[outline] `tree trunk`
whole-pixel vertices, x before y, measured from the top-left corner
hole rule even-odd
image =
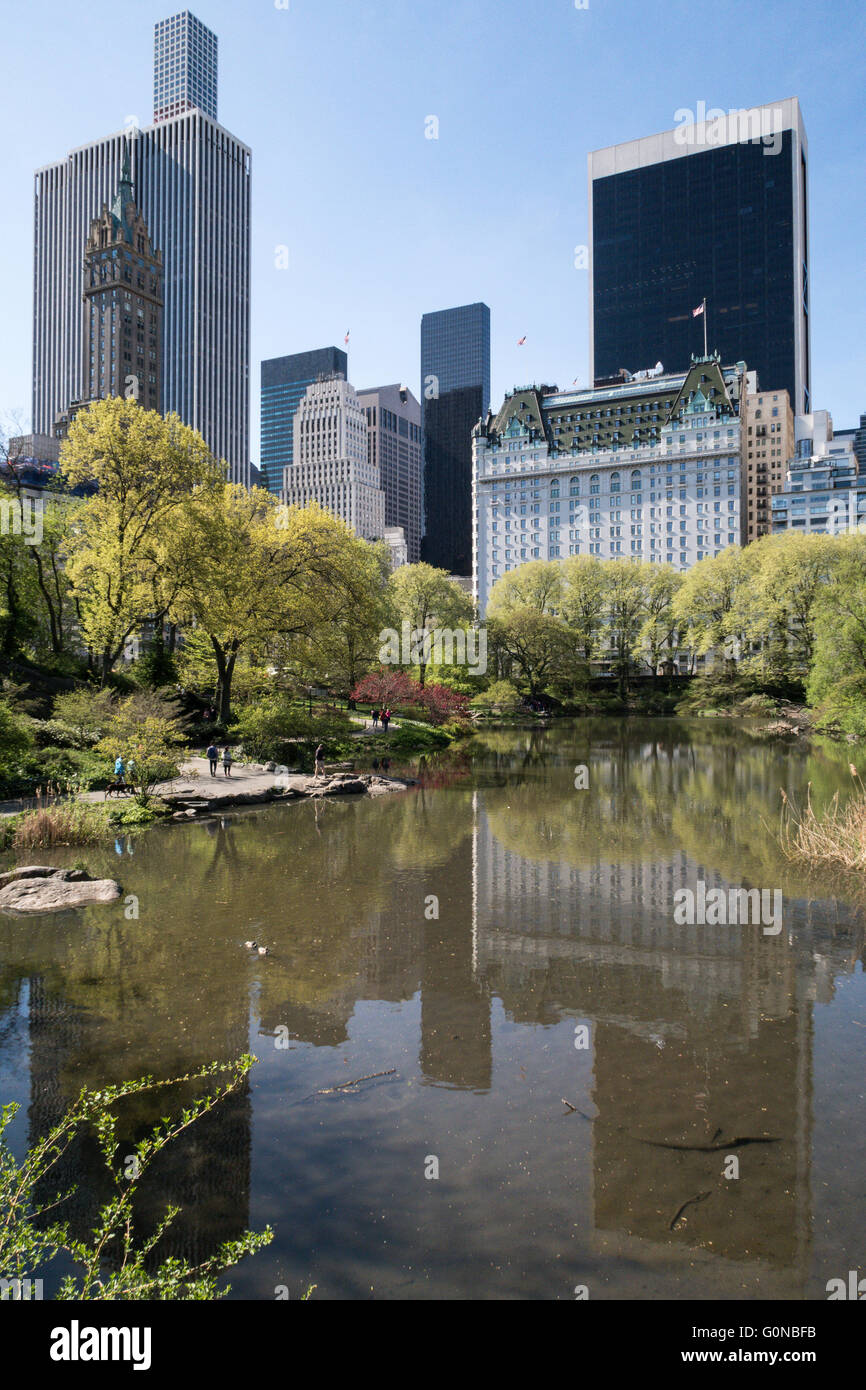
[[[237,647],[226,650],[211,636],[212,645],[214,650],[218,674],[217,695],[216,699],[218,722],[227,725],[231,716],[231,690],[233,674],[237,655]]]

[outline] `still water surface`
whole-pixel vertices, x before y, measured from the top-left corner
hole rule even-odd
[[[791,867],[778,848],[779,788],[802,800],[809,780],[819,802],[850,784],[847,750],[760,743],[739,727],[706,722],[583,720],[542,731],[493,732],[473,740],[460,775],[442,785],[382,799],[296,804],[155,830],[105,849],[38,856],[115,876],[140,902],[139,920],[125,920],[123,904],[33,918],[0,917],[0,1101],[22,1101],[12,1137],[18,1152],[45,1130],[79,1089],[149,1074],[173,1076],[250,1049],[261,1059],[244,1089],[165,1153],[153,1171],[141,1217],[145,1228],[171,1199],[186,1207],[171,1248],[196,1258],[249,1227],[275,1226],[275,1242],[232,1273],[232,1297],[270,1299],[283,1287],[293,1299],[315,1282],[315,1298],[571,1298],[580,1284],[595,1298],[824,1298],[826,1281],[866,1267],[866,991],[863,914],[854,886]],[[676,926],[673,893],[697,883],[782,890],[783,930],[773,937],[757,926]],[[96,1157],[87,1143],[72,1152],[62,1178],[80,1183],[74,1218],[89,1226],[100,1193]],[[130,1146],[164,1110],[141,1101],[123,1119]],[[264,959],[243,950],[250,936],[271,949]],[[315,1094],[370,1075],[354,1089]],[[776,1142],[724,1147],[747,1136]]]

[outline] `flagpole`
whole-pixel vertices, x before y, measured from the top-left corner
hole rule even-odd
[[[703,312],[704,342],[704,357],[707,358],[707,317],[706,308],[707,302],[706,297],[703,300]]]

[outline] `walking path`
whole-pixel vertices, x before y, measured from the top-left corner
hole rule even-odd
[[[173,804],[177,803],[193,808],[198,804],[204,809],[213,809],[231,804],[249,804],[287,797],[302,797],[321,794],[328,788],[330,794],[337,794],[340,788],[334,785],[341,777],[352,784],[364,781],[367,793],[374,796],[405,789],[407,781],[373,773],[327,772],[319,778],[300,772],[269,772],[264,765],[251,763],[232,763],[231,776],[226,776],[220,763],[216,777],[211,777],[207,758],[193,757],[182,763],[180,777],[157,785],[153,794]],[[107,797],[105,791],[92,791],[82,795],[81,799],[90,802],[112,802],[127,798]],[[332,769],[345,764],[325,764]],[[354,785],[350,790],[361,791],[365,789]]]

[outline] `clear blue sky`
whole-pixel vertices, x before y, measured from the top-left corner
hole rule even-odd
[[[831,409],[837,429],[856,423],[866,406],[864,258],[866,115],[863,92],[866,9],[859,0],[730,0],[709,9],[690,0],[592,0],[580,11],[571,0],[299,0],[280,10],[271,0],[197,0],[189,7],[219,38],[219,119],[253,149],[252,456],[257,463],[260,359],[341,342],[351,328],[349,378],[359,387],[400,380],[419,392],[419,328],[422,312],[482,299],[492,308],[493,402],[516,383],[588,380],[587,272],[574,269],[574,248],[587,240],[587,151],[673,127],[678,107],[747,107],[796,94],[801,102],[810,150],[813,403]],[[68,150],[121,127],[132,114],[145,126],[152,120],[152,25],[183,6],[145,0],[19,5],[3,0],[5,136],[2,151],[0,413],[19,412],[29,421],[31,360],[32,172]],[[425,140],[425,117],[439,118],[439,140]],[[289,270],[275,268],[278,245],[289,247]]]

